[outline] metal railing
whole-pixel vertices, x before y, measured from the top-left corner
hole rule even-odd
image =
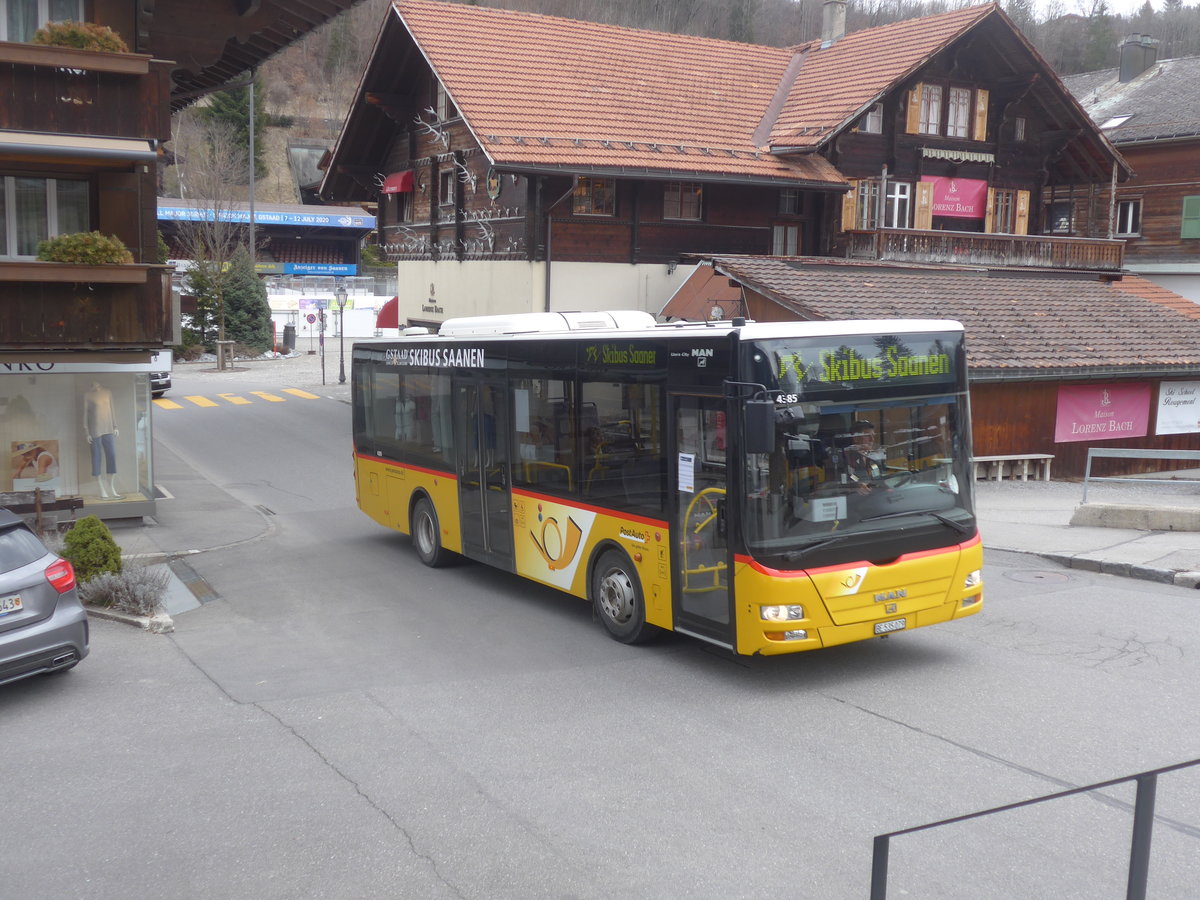
[[[1076,788],[909,828],[878,835],[874,839],[870,899],[875,900],[886,900],[890,843],[892,838],[948,825],[1114,786],[1133,781],[1137,782],[1126,900],[1145,900],[1149,866],[1157,781],[1158,775],[1200,765],[1200,758],[1190,761],[1150,770],[1137,774]]]
[[[1089,447],[1088,451],[1084,477],[1082,502],[1086,503],[1089,481],[1118,481],[1140,483],[1154,483],[1173,484],[1186,483],[1197,484],[1194,479],[1187,480],[1175,478],[1152,478],[1141,476],[1093,476],[1091,472],[1093,458],[1138,459],[1163,459],[1181,461],[1195,461],[1200,465],[1200,451],[1155,449],[1115,448],[1103,448]]]

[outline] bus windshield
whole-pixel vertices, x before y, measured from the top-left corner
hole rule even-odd
[[[810,338],[760,342],[751,349],[751,369],[775,400],[775,437],[772,452],[747,454],[743,519],[747,549],[760,558],[777,558],[777,564],[815,565],[820,548],[868,542],[871,535],[919,532],[942,544],[963,540],[976,531],[970,487],[968,422],[962,371],[961,336],[952,334],[838,337],[833,347],[828,339]]]

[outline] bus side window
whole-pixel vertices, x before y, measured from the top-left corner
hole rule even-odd
[[[559,494],[575,494],[579,487],[575,453],[573,402],[573,383],[561,377],[512,378],[510,385],[514,442],[513,453],[513,483],[536,490]]]
[[[600,505],[622,510],[662,513],[665,493],[666,471],[662,448],[660,413],[661,390],[659,385],[639,382],[619,383],[606,380],[584,380],[581,386],[583,453],[583,487],[586,495]]]

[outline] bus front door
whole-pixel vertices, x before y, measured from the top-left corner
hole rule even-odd
[[[498,380],[456,380],[454,409],[457,442],[462,451],[458,457],[459,492],[462,542],[465,555],[511,571],[513,567],[513,547],[508,449],[507,396],[503,383]]]
[[[676,559],[673,588],[675,629],[726,647],[732,647],[734,642],[730,590],[731,561],[726,532],[727,473],[726,468],[726,403],[721,397],[673,395],[676,446],[673,529]]]

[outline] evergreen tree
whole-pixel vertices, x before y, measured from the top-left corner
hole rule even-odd
[[[235,251],[230,262],[224,289],[226,338],[265,352],[272,346],[272,323],[266,288],[254,269],[249,252],[244,246],[239,246]]]
[[[213,92],[209,97],[209,103],[196,109],[197,116],[203,121],[210,124],[220,123],[231,136],[235,146],[244,154],[249,153],[249,86],[241,86]],[[256,177],[264,177],[267,171],[262,159],[265,131],[268,119],[256,74],[255,131],[254,161]],[[239,183],[248,183],[248,171]]]

